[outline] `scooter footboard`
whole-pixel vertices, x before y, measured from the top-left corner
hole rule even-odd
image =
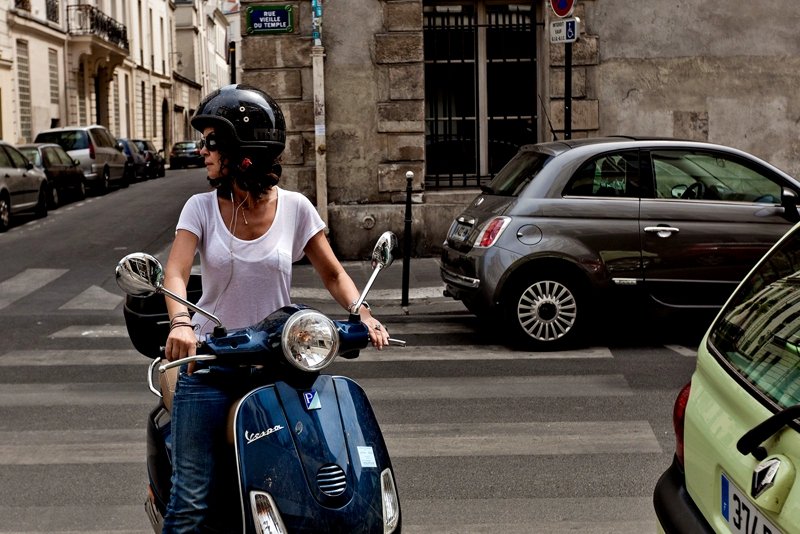
[[[282,521],[288,532],[374,532],[383,534],[388,511],[390,524],[399,525],[399,508],[390,459],[377,421],[363,389],[349,378],[319,375],[310,387],[300,388],[281,382],[254,390],[240,402],[236,412],[235,440],[240,479],[240,488],[248,532],[255,532],[252,500],[257,493],[268,494]]]

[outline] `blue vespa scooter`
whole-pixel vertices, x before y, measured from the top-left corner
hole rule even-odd
[[[256,365],[268,370],[261,385],[245,394],[234,408],[229,424],[238,470],[240,506],[241,519],[231,517],[231,524],[242,524],[245,534],[333,532],[340,533],[399,533],[401,529],[401,510],[391,462],[376,418],[363,389],[348,377],[321,374],[337,357],[354,358],[369,344],[368,330],[356,314],[343,321],[332,320],[316,310],[300,305],[289,305],[274,312],[256,325],[228,332],[218,318],[193,304],[199,297],[199,276],[193,275],[187,291],[188,300],[180,298],[163,287],[163,266],[152,256],[137,252],[121,259],[116,270],[117,283],[128,295],[124,311],[130,338],[138,351],[153,359],[148,372],[148,386],[161,400],[149,416],[147,431],[148,496],[144,505],[155,532],[160,533],[171,487],[170,430],[170,409],[178,367],[191,361],[213,361],[215,365]],[[162,294],[174,299],[215,322],[215,331],[200,342],[196,356],[161,364],[169,322]],[[397,241],[393,233],[385,232],[378,241],[372,254],[373,272],[356,305],[357,310],[381,270],[391,264]],[[153,376],[158,367],[160,388],[155,387]],[[405,345],[401,340],[390,340],[390,344]]]

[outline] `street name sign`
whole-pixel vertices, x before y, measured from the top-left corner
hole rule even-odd
[[[563,19],[552,21],[550,25],[550,43],[570,43],[574,42],[578,39],[579,29],[579,19],[575,18],[567,18]]]

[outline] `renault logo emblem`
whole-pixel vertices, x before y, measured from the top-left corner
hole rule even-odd
[[[755,468],[752,479],[751,494],[753,498],[757,498],[768,489],[773,486],[781,463],[779,459],[775,458],[771,458],[761,463]]]

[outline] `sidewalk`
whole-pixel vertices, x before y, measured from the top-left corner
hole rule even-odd
[[[409,306],[401,307],[402,294],[403,264],[402,258],[397,258],[390,267],[379,274],[368,295],[367,300],[379,316],[404,315],[431,315],[468,313],[463,304],[443,295],[444,284],[439,273],[439,260],[435,258],[411,258],[409,270]],[[334,301],[309,262],[293,265],[292,300],[310,305],[327,314],[337,317],[345,311]],[[372,274],[372,269],[369,261],[341,262],[361,292]]]

